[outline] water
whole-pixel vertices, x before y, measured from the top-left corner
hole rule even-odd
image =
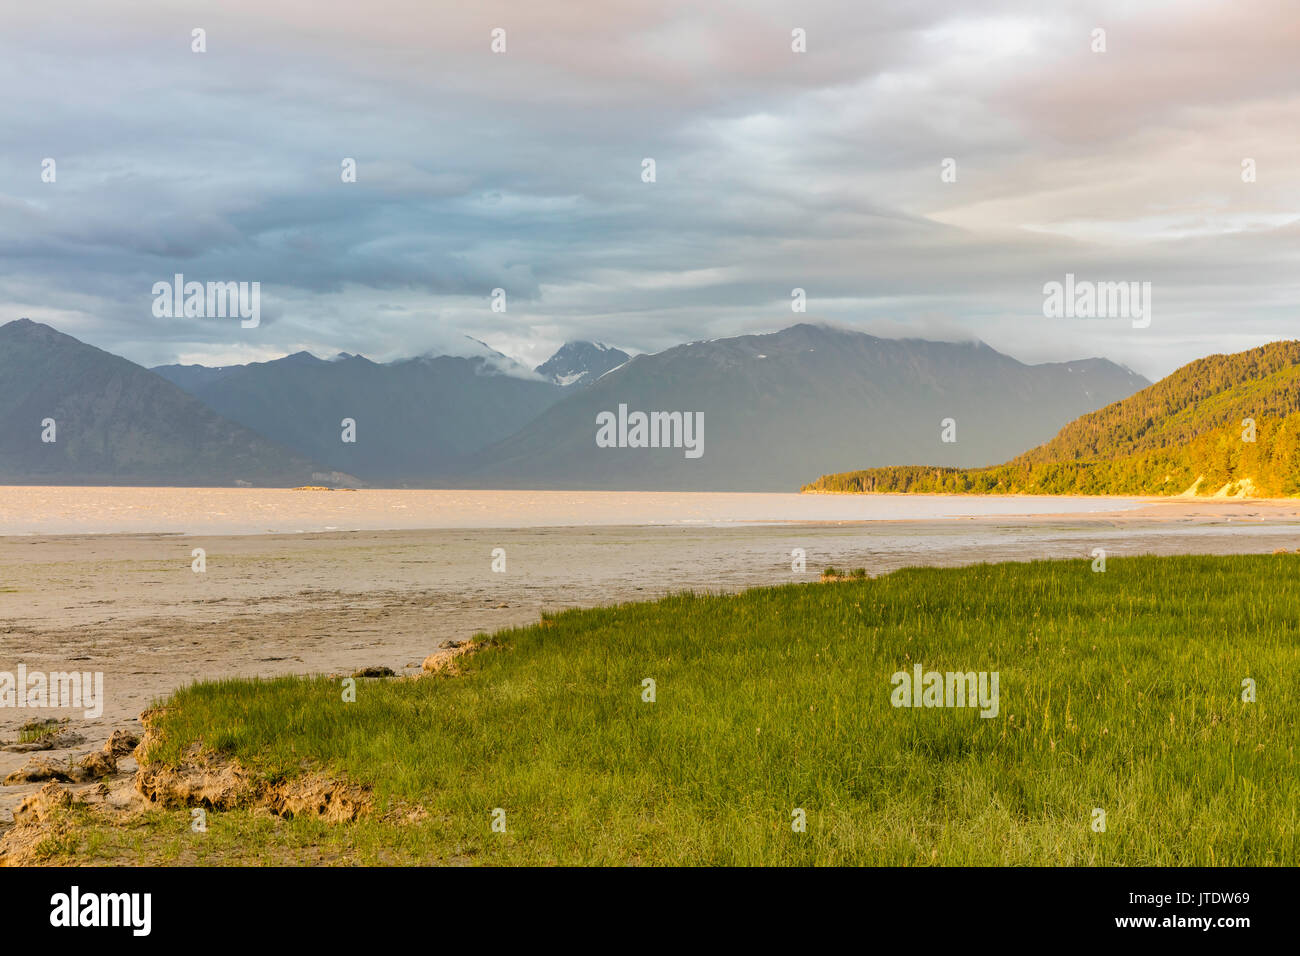
[[[296,491],[284,489],[93,487],[12,487],[0,487],[0,535],[163,533],[211,535],[429,529],[514,528],[605,526],[707,526],[913,521],[1006,516],[1072,515],[1135,510],[1151,499],[1026,496],[1003,497],[907,495],[804,495],[789,493],[734,493],[408,490]]]

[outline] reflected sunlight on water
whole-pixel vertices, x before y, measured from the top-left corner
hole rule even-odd
[[[601,525],[707,525],[914,520],[1007,515],[1079,514],[1140,508],[1147,499],[1030,496],[1002,497],[904,495],[803,495],[791,493],[684,493],[680,492],[404,490],[296,491],[285,489],[0,486],[0,534],[172,533],[209,534],[303,533],[333,530],[392,530],[434,528],[520,528]]]

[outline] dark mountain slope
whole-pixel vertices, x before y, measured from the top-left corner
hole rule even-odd
[[[511,434],[561,397],[563,389],[548,382],[501,373],[500,367],[510,361],[499,355],[421,357],[382,365],[357,355],[342,355],[329,362],[301,352],[274,361],[227,368],[211,376],[170,367],[158,371],[189,382],[193,395],[218,413],[330,467],[365,478],[372,483],[434,483],[458,459]],[[342,440],[344,418],[356,421],[356,442]]]
[[[38,323],[20,319],[0,327],[0,479],[7,482],[130,483],[228,485],[240,480],[261,485],[295,485],[310,482],[317,466],[237,424],[227,421],[180,389],[146,369]],[[56,442],[42,442],[43,419],[54,419]]]
[[[469,460],[457,480],[466,485],[689,490],[794,490],[808,474],[867,462],[896,463],[933,460],[952,465],[976,465],[1002,460],[1050,437],[1065,422],[1149,384],[1145,379],[1103,359],[1029,367],[984,345],[886,339],[818,326],[799,325],[777,333],[692,343],[652,355],[640,355],[544,412],[518,433]],[[705,452],[697,459],[687,459],[681,449],[596,447],[597,414],[617,411],[622,403],[631,411],[703,412]],[[957,443],[941,443],[940,422],[949,416],[957,420]]]

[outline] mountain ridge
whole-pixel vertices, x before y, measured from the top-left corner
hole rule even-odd
[[[536,367],[534,371],[556,384],[566,388],[575,386],[582,387],[589,385],[611,371],[626,363],[630,358],[628,353],[602,343],[577,340],[564,343],[547,361]]]
[[[218,413],[333,469],[356,475],[370,483],[424,483],[449,468],[454,461],[515,431],[540,410],[559,400],[563,390],[539,377],[524,378],[506,374],[492,356],[417,356],[380,364],[357,354],[325,361],[305,352],[273,360],[230,367],[214,376],[189,367],[161,366],[153,371],[175,382]],[[355,442],[341,441],[344,420],[355,423]]]
[[[176,386],[144,368],[41,323],[22,318],[0,326],[0,480],[10,483],[35,480],[80,483],[138,483],[295,485],[309,482],[324,469],[312,460],[295,455],[258,434],[226,420]],[[53,419],[52,430],[43,423]]]
[[[526,473],[531,486],[651,490],[794,490],[807,478],[798,461],[850,461],[855,445],[886,461],[938,440],[940,419],[963,409],[984,409],[984,420],[971,423],[967,444],[947,451],[959,463],[1020,451],[1051,435],[1069,419],[1151,383],[1105,359],[1029,366],[980,343],[935,343],[920,339],[883,339],[854,331],[804,323],[774,332],[687,343],[652,354],[640,354],[545,411],[516,434],[470,458],[461,486],[479,483],[522,487],[514,476]],[[661,449],[596,449],[595,417],[625,404],[631,410],[703,412],[706,450],[699,461],[684,462]]]
[[[632,490],[785,491],[797,489],[813,463],[840,466],[868,455],[881,463],[902,460],[936,447],[941,419],[952,416],[960,421],[960,443],[938,447],[954,465],[983,464],[1042,442],[1072,419],[1151,383],[1105,358],[1027,365],[980,342],[946,343],[915,339],[884,339],[840,328],[803,323],[780,330],[677,345],[657,353],[634,355],[592,343],[578,343],[560,376],[578,375],[562,386],[529,369],[525,379],[501,372],[500,355],[422,356],[385,363],[342,352],[327,360],[302,351],[265,362],[231,366],[163,365],[152,371],[66,336],[67,341],[111,358],[139,391],[173,388],[215,418],[186,426],[196,434],[236,427],[245,443],[256,439],[264,463],[293,458],[295,477],[283,482],[306,483],[297,474],[337,472],[366,484],[399,487],[555,488]],[[674,419],[677,427],[700,424],[701,452],[636,447],[638,414]],[[630,440],[620,447],[599,447],[597,416],[622,412],[634,422]],[[153,448],[159,474],[182,472],[175,453]],[[231,461],[252,461],[227,454],[209,481],[232,480]],[[88,473],[95,481],[117,481],[109,458]],[[155,398],[170,409],[177,401],[176,391]],[[123,471],[122,482],[140,479],[137,468]],[[29,474],[33,462],[15,464],[17,474]],[[190,445],[194,462],[212,461]],[[217,446],[231,448],[231,437],[224,433]],[[65,390],[76,384],[54,373]]]

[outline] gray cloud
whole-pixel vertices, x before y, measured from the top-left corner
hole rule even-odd
[[[455,4],[392,0],[373,9],[285,0],[231,0],[208,8],[145,0],[122,10],[84,2],[60,19],[32,7],[0,14],[0,125],[0,319],[29,315],[141,362],[251,360],[305,348],[389,358],[454,348],[467,334],[534,365],[566,338],[590,338],[649,352],[685,340],[779,328],[805,316],[890,335],[976,336],[1026,361],[1107,355],[1154,377],[1209,351],[1228,351],[1295,334],[1297,222],[1300,12],[1289,2],[1078,3],[804,2]],[[1088,279],[1152,281],[1156,312],[1151,328],[1042,318],[1042,285],[1071,272]],[[149,290],[178,271],[195,280],[261,281],[264,324],[250,331],[227,319],[155,319]],[[789,311],[791,288],[808,290],[807,316]],[[507,54],[489,52],[490,30],[507,29]],[[192,28],[207,29],[208,53],[189,52]],[[793,27],[807,29],[808,53],[790,52]],[[42,158],[58,161],[57,183],[40,182]],[[344,157],[357,159],[358,182],[339,181]],[[657,183],[640,181],[642,158],[656,159]],[[1258,182],[1241,182],[1242,158],[1257,161]],[[943,158],[957,160],[957,182],[940,182]],[[1093,28],[1106,29],[1107,52],[1090,52]],[[489,296],[505,288],[508,312],[492,313]]]

